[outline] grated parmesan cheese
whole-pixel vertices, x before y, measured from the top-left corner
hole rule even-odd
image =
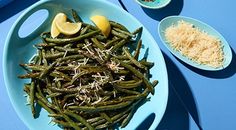
[[[215,37],[207,34],[206,32],[202,31],[194,26],[194,25],[184,21],[178,21],[178,22],[177,26],[173,25],[169,27],[165,30],[165,36],[167,41],[170,45],[173,48],[178,51],[183,55],[196,62],[197,63],[206,65],[212,67],[217,68],[222,66],[224,58],[222,49],[221,42],[218,38]]]

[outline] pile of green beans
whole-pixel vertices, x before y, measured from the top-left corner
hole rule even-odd
[[[24,90],[27,94],[29,99],[29,103],[32,111],[33,117],[36,118],[37,116],[36,104],[38,104],[48,112],[53,121],[65,130],[87,130],[112,128],[117,124],[121,127],[125,127],[132,117],[137,108],[146,101],[149,93],[154,94],[154,87],[158,84],[158,80],[149,81],[150,76],[149,71],[155,64],[147,61],[147,57],[139,58],[139,54],[142,46],[142,40],[137,36],[142,34],[142,27],[132,32],[122,25],[110,20],[111,32],[108,38],[104,36],[97,27],[83,22],[74,10],[71,11],[75,22],[82,22],[82,28],[78,33],[72,36],[60,35],[56,38],[52,39],[49,32],[41,33],[42,43],[36,44],[37,52],[30,62],[25,64],[20,64],[21,67],[25,69],[27,73],[17,77],[24,79],[30,79],[30,83],[25,83]]]

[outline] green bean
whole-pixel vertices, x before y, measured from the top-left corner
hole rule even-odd
[[[110,110],[114,110],[122,108],[127,106],[131,104],[133,102],[128,101],[127,102],[123,102],[118,104],[113,105],[101,106],[97,107],[91,106],[70,106],[67,108],[74,110],[80,111],[93,112],[97,112]]]
[[[45,49],[42,49],[42,54],[43,64],[44,66],[48,66],[48,62],[46,58],[45,59],[46,54]]]
[[[152,83],[153,87],[154,87],[159,83],[158,80],[154,80]]]
[[[73,120],[68,117],[68,116],[63,113],[60,114],[62,114],[64,119],[68,122],[70,126],[74,128],[76,130],[81,130],[81,129],[76,123],[75,124]]]
[[[36,92],[36,96],[38,100],[42,101],[42,103],[43,103],[50,108],[56,110],[58,110],[58,108],[49,102],[47,100],[37,93]]]
[[[66,81],[71,81],[71,79],[68,75],[63,73],[59,71],[55,71],[51,73],[50,76],[57,77],[58,78],[62,78]]]
[[[113,35],[123,39],[128,39],[129,37],[130,36],[116,31],[115,30],[111,30],[111,34],[113,34]]]
[[[142,94],[127,96],[123,97],[119,98],[120,99],[106,101],[97,103],[97,104],[94,105],[96,106],[105,106],[109,105],[116,104],[126,101],[132,101],[137,100],[141,98],[145,97],[145,93],[142,93]]]
[[[123,46],[128,42],[126,41],[128,40],[124,39],[122,40],[115,45],[113,47],[111,50],[111,52],[113,52],[117,50],[119,48]]]
[[[112,29],[120,33],[127,35],[131,37],[135,36],[129,32],[122,30],[118,28],[114,28]]]
[[[91,40],[99,49],[104,50],[104,45],[99,42],[96,38],[91,38]]]
[[[133,80],[135,79],[131,80],[123,81],[119,81],[116,83],[125,84],[130,84],[137,83],[139,81],[137,80]]]
[[[153,62],[148,62],[144,60],[141,60],[140,63],[141,64],[149,68],[151,68],[155,65],[154,64]]]
[[[54,92],[64,93],[69,94],[73,94],[78,92],[78,88],[69,88],[71,89],[65,88],[59,88],[51,87],[50,89]]]
[[[38,62],[39,58],[36,54],[31,60],[30,62],[34,64],[37,62]]]
[[[90,123],[94,123],[104,118],[102,117],[95,117],[93,118],[89,119],[86,121]],[[95,126],[93,124],[91,125]]]
[[[103,35],[95,35],[94,37],[98,39],[100,41],[106,41],[108,39]]]
[[[114,123],[110,124],[111,123],[107,122],[104,124],[97,126],[96,125],[96,129],[102,129],[108,127],[113,124],[117,123],[123,119],[128,115],[126,114],[123,115],[116,120],[115,119]]]
[[[120,29],[125,31],[129,32],[127,28],[121,24],[118,23],[113,21],[109,21],[111,25],[112,26]]]
[[[35,98],[35,81],[33,81],[31,82],[30,91],[30,104],[32,113],[34,118],[36,118],[36,112],[34,104]]]
[[[49,73],[50,70],[53,69],[53,68],[56,64],[56,62],[53,63],[49,66],[43,71],[42,72],[39,77],[40,78],[42,78]]]
[[[117,59],[122,60],[128,60],[130,59],[126,56],[122,55],[117,55],[119,56],[113,56]]]
[[[100,30],[98,28],[90,24],[84,23],[81,24],[84,26],[90,25],[90,29],[95,30]]]
[[[91,28],[91,25],[86,25],[86,27],[84,27],[81,31],[80,35],[81,35],[85,34],[88,30],[89,29]]]
[[[106,113],[102,112],[100,113],[99,113],[101,117],[102,117],[108,121],[110,123],[112,123],[112,120],[111,119]]]
[[[50,32],[44,32],[40,34],[40,38],[42,39],[43,43],[47,43],[45,39],[46,37],[50,37]]]
[[[148,80],[142,73],[138,71],[133,67],[132,66],[125,63],[116,59],[114,59],[115,61],[119,63],[123,66],[128,69],[132,72],[138,77],[144,81],[144,84],[146,84],[146,86],[153,95],[154,93],[154,89],[152,85]]]
[[[94,130],[93,126],[89,123],[82,117],[77,114],[75,114],[69,111],[70,110],[65,110],[64,113],[70,116],[75,118],[75,119],[79,121],[83,124],[90,130]]]
[[[99,57],[89,53],[90,52],[82,52],[82,56],[83,55],[88,58],[94,59],[95,60],[102,65],[103,63],[104,65],[104,61]]]
[[[35,92],[44,97],[44,95],[41,90],[39,81],[36,81],[36,89],[37,91]],[[35,95],[36,95],[36,94],[35,93]],[[46,99],[46,98],[45,97],[45,99]]]
[[[84,43],[77,43],[76,46],[77,48],[81,48],[84,47]]]
[[[45,55],[45,59],[56,59],[64,56],[66,54],[63,52],[59,52],[59,53],[47,55]]]
[[[44,66],[33,64],[20,64],[20,66],[25,67],[28,69],[30,69],[36,71],[42,71],[46,68]]]
[[[52,93],[48,95],[47,98],[57,97],[58,96],[63,95],[60,93]]]
[[[74,49],[62,47],[56,46],[54,48],[59,51],[61,51],[71,53],[79,53],[79,50],[81,49],[77,48]],[[63,54],[63,56],[64,56],[64,55]]]
[[[61,120],[53,119],[52,121],[64,127],[71,127],[71,125],[67,122]]]
[[[40,73],[36,72],[38,73],[28,73],[23,75],[19,75],[18,78],[24,79],[31,78],[38,78],[40,75]]]
[[[71,43],[69,43],[63,46],[65,48],[70,48],[75,44]]]
[[[49,107],[40,100],[38,100],[37,103],[42,107],[49,113],[55,113],[54,110]]]
[[[133,58],[134,56],[134,59],[138,60],[139,55],[141,47],[142,47],[142,40],[139,40],[137,45]]]
[[[107,48],[111,47],[112,46],[120,40],[120,38],[116,38],[106,43],[104,47]]]
[[[115,92],[116,94],[116,91],[98,91],[99,94],[105,96],[113,96]]]
[[[84,56],[80,55],[76,54],[78,55],[72,55],[64,57],[57,59],[58,62],[63,62],[64,61],[73,59],[74,60],[84,58]]]
[[[134,35],[139,34],[137,33],[142,33],[143,27],[141,27],[137,29],[133,32],[131,33]]]
[[[42,50],[40,49],[38,49],[38,55],[39,59],[38,62],[34,63],[37,65],[41,65],[42,63],[43,58],[42,55]]]
[[[101,124],[106,122],[106,119],[101,119],[97,121],[92,123],[92,124],[96,129],[96,125],[97,126]]]
[[[95,51],[93,47],[89,45],[91,44],[89,40],[90,39],[84,39],[84,42],[88,45],[90,46],[87,46],[88,50],[90,50],[91,53],[94,53]],[[94,45],[94,44],[93,43],[93,45]],[[95,45],[95,47],[96,47],[96,46]]]
[[[136,95],[141,94],[139,92],[130,90],[123,88],[122,88],[115,83],[113,83],[114,88],[119,91],[124,93]]]
[[[101,66],[92,66],[86,65],[82,65],[80,66],[59,66],[54,68],[57,70],[59,70],[64,71],[62,70],[70,71],[68,70],[73,71],[75,71],[76,69],[79,70],[77,69],[86,70],[88,72],[102,72],[107,69]]]
[[[126,118],[123,120],[120,127],[123,128],[128,124],[132,117],[134,113],[134,108],[133,108]]]
[[[53,43],[40,43],[35,45],[37,47],[49,48],[57,45]]]
[[[125,54],[130,60],[130,61],[138,67],[142,69],[145,67],[135,59],[133,58],[129,52],[128,48],[127,47],[123,47],[123,50]]]
[[[74,42],[82,40],[86,38],[88,38],[97,34],[101,31],[98,30],[96,31],[90,32],[83,35],[80,35],[76,37],[72,38],[66,38],[62,39],[58,38],[58,39],[49,38],[45,38],[46,43],[47,42],[59,44],[62,44]]]
[[[85,70],[89,72],[101,72],[105,70],[105,68],[101,66],[97,66],[85,65],[81,65],[79,66],[61,66],[55,67],[55,70],[59,70],[63,71],[64,70],[69,71],[73,71],[77,69],[80,69]]]
[[[122,75],[126,75],[130,73],[130,71],[124,70],[120,70],[113,72],[116,74]]]
[[[72,80],[69,82],[72,84],[79,78],[84,75],[88,74],[88,71],[84,71],[77,74],[74,75],[76,76],[73,76]]]
[[[35,95],[37,99],[38,104],[40,101],[44,106],[41,107],[47,106],[46,107],[50,109],[58,110],[58,108],[50,103],[50,101],[49,103],[45,97],[42,97],[44,96],[39,93],[35,93]],[[28,93],[29,93],[29,89],[26,85],[25,87],[25,91]],[[50,114],[53,110],[49,110]]]
[[[74,19],[74,20],[77,24],[77,22],[82,22],[82,20],[75,10],[73,9],[71,9],[72,15]]]
[[[143,82],[141,79],[140,81],[138,81],[135,83],[131,83],[125,84],[120,82],[116,83],[117,86],[121,88],[127,88],[125,89],[135,88],[141,85]]]

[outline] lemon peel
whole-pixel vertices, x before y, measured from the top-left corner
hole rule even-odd
[[[63,13],[58,13],[54,18],[52,23],[51,30],[51,37],[53,38],[57,37],[60,33],[60,32],[57,27],[56,24],[56,22],[60,21],[61,22],[66,22],[67,16]]]
[[[110,33],[111,29],[111,27],[109,21],[105,16],[99,15],[94,15],[96,16],[92,16],[90,19],[101,31],[106,37],[108,37]]]

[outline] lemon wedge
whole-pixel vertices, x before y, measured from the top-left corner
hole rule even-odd
[[[60,33],[60,32],[57,27],[56,24],[56,22],[66,22],[67,18],[67,16],[63,13],[58,13],[54,18],[52,23],[51,30],[51,34],[52,38],[53,38],[57,37]]]
[[[81,28],[82,23],[79,22],[77,23],[64,22],[56,21],[56,25],[59,31],[63,34],[68,35],[72,35],[77,33]]]
[[[106,37],[108,37],[110,33],[111,29],[111,27],[108,19],[104,16],[98,15],[94,15],[96,16],[92,16],[90,19],[102,32]]]

